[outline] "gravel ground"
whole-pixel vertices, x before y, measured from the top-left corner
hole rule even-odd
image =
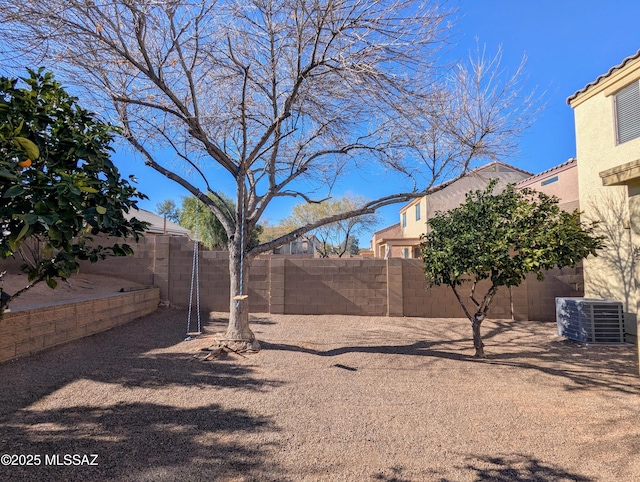
[[[486,320],[484,329],[489,360],[474,360],[469,325],[464,320],[335,316],[252,315],[254,330],[263,347],[260,352],[242,357],[235,354],[207,363],[193,357],[213,341],[209,335],[185,342],[186,311],[162,309],[131,324],[27,358],[0,365],[0,454],[23,454],[12,462],[40,464],[29,466],[0,466],[0,480],[25,481],[398,481],[640,481],[640,382],[634,346],[580,346],[556,337],[554,324]],[[224,330],[224,313],[211,313],[206,333]]]

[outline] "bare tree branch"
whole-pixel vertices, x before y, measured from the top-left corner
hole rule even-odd
[[[325,224],[373,213],[379,207],[416,198],[486,161],[512,154],[518,135],[530,122],[535,100],[522,92],[521,69],[506,78],[500,66],[500,54],[491,59],[481,51],[470,62],[438,66],[438,50],[447,42],[449,14],[438,3],[407,0],[249,0],[241,2],[202,0],[22,0],[0,4],[0,32],[7,49],[24,54],[15,60],[17,65],[55,65],[57,77],[66,79],[102,113],[125,128],[126,139],[140,152],[149,166],[188,189],[219,218],[228,234],[233,297],[239,294],[245,256],[249,258]],[[249,236],[275,197],[297,196],[308,202],[328,197],[345,171],[359,169],[365,174],[383,171],[398,172],[407,177],[406,193],[392,193],[381,184],[380,197],[347,212],[317,220],[271,242],[249,249]],[[246,306],[239,306],[232,301],[229,337],[250,339]],[[235,185],[235,213],[224,212],[208,197],[231,185]],[[166,165],[166,151],[172,151],[182,167]],[[202,180],[190,181],[190,172],[196,171]]]

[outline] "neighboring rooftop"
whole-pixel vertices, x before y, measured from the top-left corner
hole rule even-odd
[[[386,227],[373,233],[376,236],[381,236],[382,234],[386,234],[387,236],[385,237],[401,237],[401,227],[399,222],[392,225]]]
[[[485,171],[494,172],[518,172],[532,177],[533,173],[524,170],[500,161],[494,161],[492,162],[481,166],[470,171],[459,177],[443,182],[440,184],[429,189],[424,195],[429,196],[437,193],[452,184],[453,184],[462,179],[473,176],[478,176]],[[401,208],[400,212],[407,208],[416,203],[415,198]]]
[[[516,187],[525,187],[532,184],[537,181],[552,174],[564,171],[573,167],[577,165],[577,158],[571,158],[563,163],[531,176],[516,183]]]
[[[146,210],[140,209],[132,209],[129,213],[125,213],[125,216],[128,220],[135,216],[138,220],[150,223],[150,226],[147,230],[148,233],[155,234],[163,234],[177,236],[186,236],[193,239],[192,233],[190,230],[170,221],[166,220],[166,232],[165,229],[165,220],[163,217]]]
[[[589,83],[584,87],[574,93],[574,94],[567,98],[567,104],[569,104],[578,96],[612,75],[617,71],[621,69],[634,60],[640,58],[640,49],[636,53],[626,58],[619,64],[615,66],[610,68],[608,72],[599,76],[596,80]]]

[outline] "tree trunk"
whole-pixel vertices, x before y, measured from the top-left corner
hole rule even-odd
[[[485,317],[485,314],[481,312],[475,312],[472,322],[473,339],[474,347],[476,351],[474,356],[478,358],[486,358],[484,351],[484,345],[482,341],[480,327],[481,329],[481,324]]]
[[[231,289],[230,298],[229,321],[224,340],[220,340],[225,345],[237,351],[247,350],[250,349],[255,350],[259,349],[259,345],[255,338],[255,336],[249,326],[249,301],[246,296],[248,292],[248,286],[249,260],[245,257],[243,260],[240,255],[242,247],[240,242],[233,242],[228,244],[230,245],[229,261],[230,283]]]

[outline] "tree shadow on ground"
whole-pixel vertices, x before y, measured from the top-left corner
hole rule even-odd
[[[262,342],[263,349],[294,351],[324,357],[332,357],[352,353],[417,356],[458,361],[468,363],[506,366],[541,372],[566,381],[565,390],[585,390],[598,389],[625,393],[640,394],[640,383],[638,379],[635,347],[629,345],[603,346],[595,345],[587,346],[559,338],[545,338],[543,342],[538,338],[533,344],[530,340],[532,333],[525,330],[518,333],[511,333],[514,323],[496,321],[483,337],[485,342],[509,333],[510,337],[508,343],[501,345],[499,341],[492,346],[487,359],[479,359],[471,355],[472,343],[470,338],[460,338],[436,341],[427,341],[423,340],[404,345],[364,345],[346,346],[322,351],[308,348],[300,345]]]
[[[164,388],[171,386],[211,386],[249,390],[260,390],[279,385],[279,382],[253,376],[253,368],[248,364],[237,363],[230,359],[207,363],[197,361],[187,349],[177,352],[162,352],[162,349],[176,345],[184,340],[186,311],[169,309],[157,312],[128,324],[27,357],[0,364],[0,417],[30,405],[55,390],[76,380],[87,379],[101,382],[118,384],[125,387]]]
[[[241,476],[250,477],[252,473],[279,473],[266,456],[271,447],[268,442],[248,444],[243,441],[243,435],[277,430],[268,419],[252,416],[243,410],[225,409],[215,404],[187,409],[148,403],[124,403],[106,407],[79,406],[45,411],[28,410],[20,412],[12,421],[2,424],[2,439],[0,443],[0,453],[17,454],[43,454],[38,466],[0,466],[0,480],[119,480],[154,481],[185,480],[194,481],[224,480]],[[63,454],[98,455],[95,466],[64,465]],[[53,465],[47,462],[44,456],[56,454],[62,458]]]
[[[497,482],[593,482],[593,479],[566,470],[558,466],[544,463],[534,457],[518,454],[503,456],[468,456],[468,462],[463,468],[467,471],[475,472],[474,482],[490,481]],[[442,482],[447,482],[449,479],[441,479]]]
[[[470,476],[474,477],[473,482],[596,482],[593,479],[565,469],[556,465],[545,463],[535,457],[519,454],[491,456],[472,455],[464,457],[467,462],[463,465],[454,468],[465,473],[465,480]],[[399,465],[386,470],[377,472],[371,476],[371,481],[394,482],[410,482],[416,479],[404,474],[407,470]],[[432,470],[428,476],[422,473],[423,480],[430,480],[442,482],[455,482],[459,479],[447,477],[437,470]]]
[[[280,382],[254,376],[252,364],[229,358],[211,363],[195,360],[188,344],[174,349],[175,344],[183,343],[186,315],[185,310],[163,310],[120,327],[25,358],[0,365],[0,454],[98,454],[99,467],[51,466],[19,467],[13,466],[0,468],[0,480],[191,480],[216,480],[243,476],[252,471],[269,472],[268,444],[243,444],[242,434],[278,431],[269,419],[257,417],[244,410],[232,410],[204,400],[187,401],[193,408],[183,408],[177,391],[168,395],[155,391],[174,387],[188,390],[189,396],[198,396],[199,388],[228,388],[244,391],[259,391],[278,386]],[[104,384],[111,384],[118,389],[139,388],[144,390],[125,392],[134,400],[106,403],[99,396],[110,391]],[[63,408],[42,409],[34,404],[48,396],[75,397],[67,401],[62,398]],[[74,383],[99,383],[96,394],[83,395],[81,387],[67,395],[58,390],[72,390],[67,386]]]
[[[252,315],[250,318],[250,324],[261,325],[276,325],[276,323],[265,316],[260,316]],[[228,322],[228,318],[226,321]]]
[[[405,471],[404,467],[398,466],[394,466],[386,471],[379,471],[370,478],[375,481],[390,482],[412,482],[411,479],[407,479],[401,476],[404,471]]]

